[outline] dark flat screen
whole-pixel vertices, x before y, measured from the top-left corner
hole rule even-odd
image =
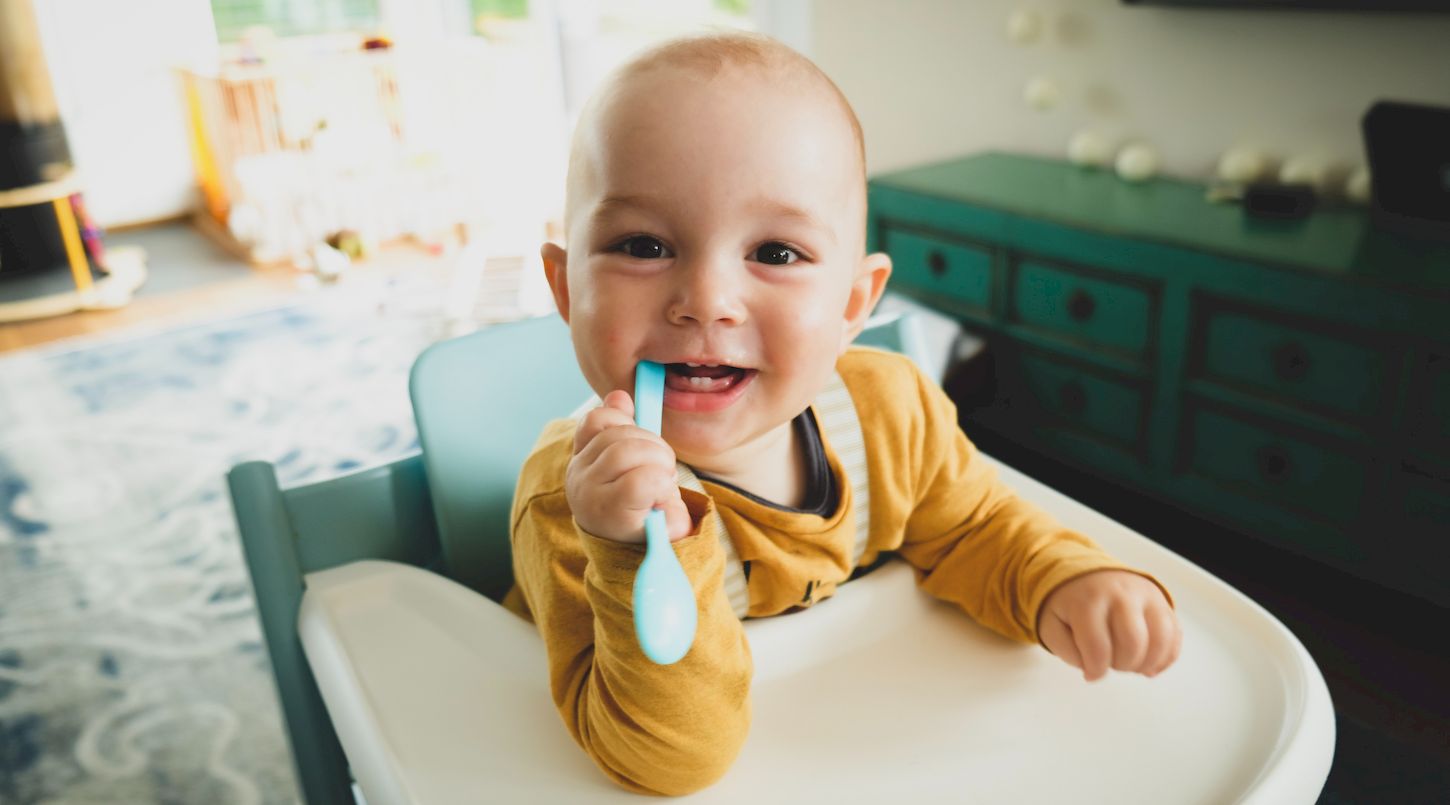
[[[1122,0],[1127,5],[1196,8],[1209,9],[1213,8],[1241,10],[1259,9],[1264,10],[1280,10],[1382,12],[1450,12],[1450,0]]]

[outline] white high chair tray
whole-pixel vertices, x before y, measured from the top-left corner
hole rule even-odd
[[[1122,560],[1153,572],[1173,591],[1186,638],[1178,664],[1154,680],[1116,673],[1089,685],[1078,672],[1039,648],[1008,642],[916,588],[912,569],[897,561],[840,589],[835,597],[799,614],[745,622],[755,662],[752,731],[736,764],[719,783],[689,798],[704,803],[943,801],[970,803],[1312,803],[1326,780],[1334,743],[1333,711],[1322,676],[1299,641],[1266,611],[1221,581],[1155,543],[1001,464],[1003,480],[1070,527],[1090,535]],[[543,644],[531,626],[481,596],[426,570],[368,560],[310,575],[299,619],[300,637],[357,781],[369,805],[498,802],[641,802],[607,781],[569,737],[549,697]]]

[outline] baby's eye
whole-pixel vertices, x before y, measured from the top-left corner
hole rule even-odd
[[[754,253],[754,260],[761,263],[772,265],[787,265],[801,259],[801,255],[794,249],[780,242],[769,242],[758,247]]]
[[[633,258],[640,259],[659,259],[669,256],[669,251],[658,239],[648,236],[639,235],[628,238],[617,245],[615,249]]]

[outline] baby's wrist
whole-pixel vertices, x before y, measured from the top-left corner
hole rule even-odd
[[[613,542],[624,544],[642,544],[646,539],[642,528],[637,529],[633,532],[619,529],[610,528],[606,525],[587,522],[576,517],[575,522],[578,529],[592,536]]]

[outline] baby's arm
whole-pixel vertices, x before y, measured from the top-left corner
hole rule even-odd
[[[933,384],[918,376],[926,411],[914,499],[918,502],[908,520],[901,555],[926,572],[922,586],[936,596],[956,603],[983,624],[1015,639],[1039,641],[1050,651],[1083,671],[1089,682],[1102,677],[1108,668],[1154,675],[1169,667],[1177,656],[1182,637],[1170,600],[1154,581],[1116,561],[1086,537],[1067,529],[1000,482],[991,466],[959,430],[951,401]]]
[[[563,490],[518,501],[513,534],[516,579],[547,647],[552,697],[573,737],[609,777],[626,788],[647,793],[682,794],[702,788],[718,779],[733,762],[748,731],[751,662],[743,631],[721,588],[723,554],[714,531],[691,534],[693,519],[674,483],[674,455],[663,441],[632,425],[628,395],[615,391],[577,427]],[[671,666],[656,665],[643,656],[633,630],[632,581],[643,554],[642,524],[645,513],[655,504],[665,508],[679,558],[695,590],[700,609],[697,636],[687,656]],[[526,466],[521,492],[532,468]],[[558,478],[558,465],[547,472]]]

